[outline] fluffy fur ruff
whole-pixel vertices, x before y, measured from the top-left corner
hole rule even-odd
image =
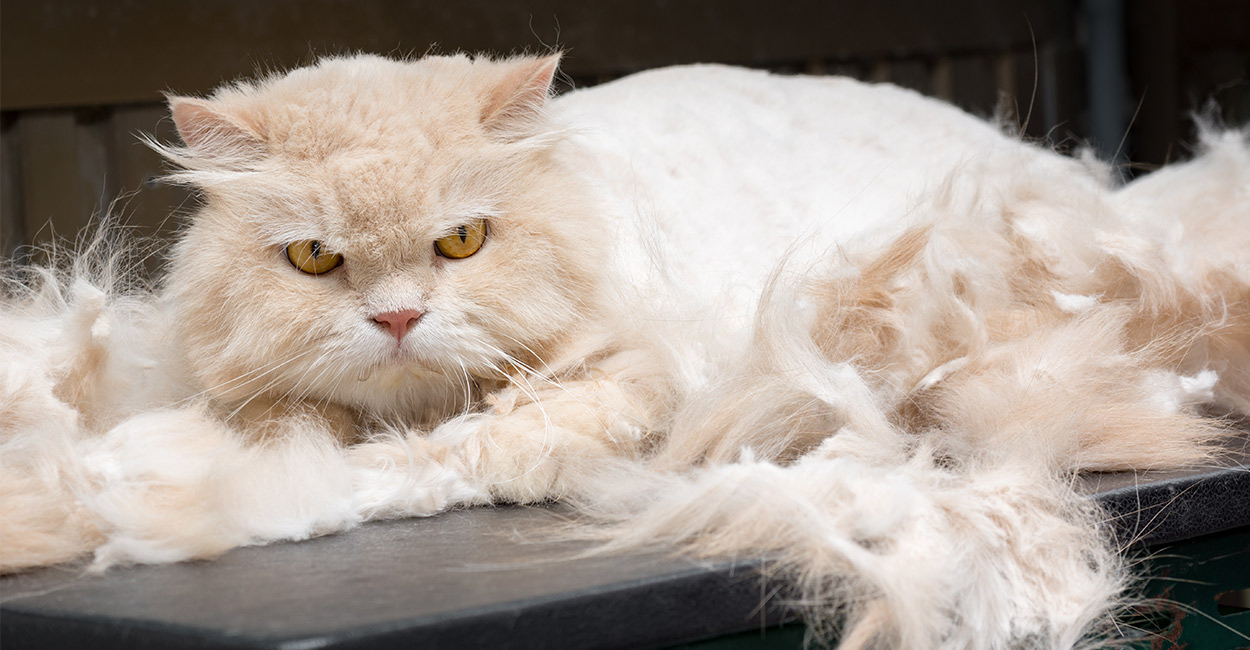
[[[13,269],[0,321],[0,572],[94,556],[93,568],[214,556],[233,547],[328,534],[369,519],[431,515],[459,504],[564,499],[585,514],[608,552],[665,542],[702,556],[767,556],[818,634],[839,627],[844,648],[935,648],[1078,647],[1101,639],[1129,579],[1094,509],[1070,488],[1077,470],[1192,466],[1208,459],[1222,426],[1196,413],[1202,405],[1250,413],[1250,152],[1244,132],[1205,133],[1203,156],[1115,190],[1098,164],[1064,159],[1019,143],[1007,143],[958,168],[917,203],[905,224],[856,239],[810,268],[777,267],[759,301],[747,343],[706,335],[704,313],[683,312],[676,288],[657,304],[630,299],[626,305],[656,318],[620,318],[557,357],[536,353],[538,370],[523,371],[472,409],[426,432],[380,425],[366,441],[347,445],[313,406],[288,403],[259,443],[241,430],[183,366],[162,296],[127,287],[106,269]],[[515,456],[518,481],[488,480],[493,438],[511,433],[499,424],[545,433]],[[569,435],[579,425],[598,436]]]
[[[840,648],[1064,648],[1101,646],[1116,631],[1115,608],[1134,599],[1133,583],[1099,511],[1072,490],[1076,471],[1197,466],[1219,452],[1210,444],[1228,434],[1224,423],[1196,414],[1202,404],[1243,414],[1250,314],[1245,246],[1250,235],[1250,163],[1244,135],[1207,133],[1205,156],[1114,192],[1088,176],[1083,184],[1024,165],[963,170],[923,207],[920,222],[872,251],[847,251],[834,270],[785,287],[779,276],[758,314],[753,345],[721,371],[723,379],[686,400],[651,464],[668,475],[592,481],[574,501],[609,525],[602,539],[608,552],[668,543],[702,556],[768,557],[769,567],[794,587],[793,597],[817,635],[841,629]],[[1236,243],[1208,248],[1199,242],[1214,233],[1207,224],[1220,224]],[[1201,212],[1182,209],[1186,197],[1203,205]]]

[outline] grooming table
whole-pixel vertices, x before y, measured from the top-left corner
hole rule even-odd
[[[101,576],[85,575],[82,564],[41,569],[0,579],[0,644],[6,650],[70,648],[402,648],[759,647],[800,647],[804,630],[757,572],[760,560],[701,562],[673,557],[662,548],[636,556],[585,555],[586,544],[555,540],[546,534],[559,519],[559,509],[503,507],[454,511],[430,518],[369,523],[349,532],[303,542],[237,549],[213,561],[114,569]],[[1250,613],[1226,606],[1220,615],[1215,598],[1250,586],[1250,457],[1243,437],[1217,467],[1200,471],[1083,476],[1083,489],[1108,509],[1119,540],[1135,540],[1136,554],[1150,553],[1150,593],[1166,595],[1210,615],[1224,628],[1185,608],[1155,612],[1140,623],[1162,627],[1181,618],[1161,648],[1188,641],[1191,648],[1235,647],[1249,643],[1228,629],[1250,630]]]

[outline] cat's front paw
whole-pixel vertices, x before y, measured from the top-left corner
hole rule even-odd
[[[468,479],[482,490],[484,498],[495,503],[538,503],[555,500],[575,491],[582,480],[591,474],[599,459],[614,455],[613,446],[607,442],[599,421],[577,422],[557,404],[540,408],[531,404],[502,415],[474,415],[451,420],[438,427],[430,436],[430,444],[443,444]],[[560,425],[555,422],[581,424],[581,429]]]
[[[366,519],[384,519],[433,515],[455,506],[484,503],[488,500],[485,492],[468,481],[458,462],[448,454],[446,447],[413,434],[401,438],[397,436],[378,439],[352,447],[347,454],[352,473],[355,500],[359,514]]]

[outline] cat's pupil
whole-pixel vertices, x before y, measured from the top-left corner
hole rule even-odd
[[[314,259],[319,258],[321,253],[321,245],[319,241],[311,241],[311,254]]]
[[[467,227],[462,225],[458,227],[458,234],[461,241],[464,244],[467,240]]]

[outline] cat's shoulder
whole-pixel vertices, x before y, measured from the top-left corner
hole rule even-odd
[[[785,74],[720,64],[693,64],[665,67],[640,72],[596,86],[574,90],[558,97],[552,106],[559,115],[584,123],[609,122],[616,124],[635,120],[662,121],[675,118],[677,113],[698,114],[701,119],[731,124],[754,123],[767,128],[770,122],[783,129],[791,127],[823,129],[820,125],[842,120],[860,130],[878,130],[905,123],[911,127],[937,129],[975,139],[995,140],[1002,134],[989,120],[969,114],[949,103],[894,84],[868,82],[845,76]],[[794,120],[783,126],[778,118]]]
[[[923,104],[946,105],[941,101],[930,98],[912,90],[885,83],[866,82],[850,77],[834,75],[780,74],[766,70],[711,63],[702,63],[662,67],[634,73],[606,83],[566,93],[559,101],[566,103],[597,100],[608,101],[645,94],[657,99],[670,95],[687,99],[708,98],[728,95],[747,96],[753,95],[762,100],[810,93],[823,94],[877,96],[883,99],[910,101]]]

